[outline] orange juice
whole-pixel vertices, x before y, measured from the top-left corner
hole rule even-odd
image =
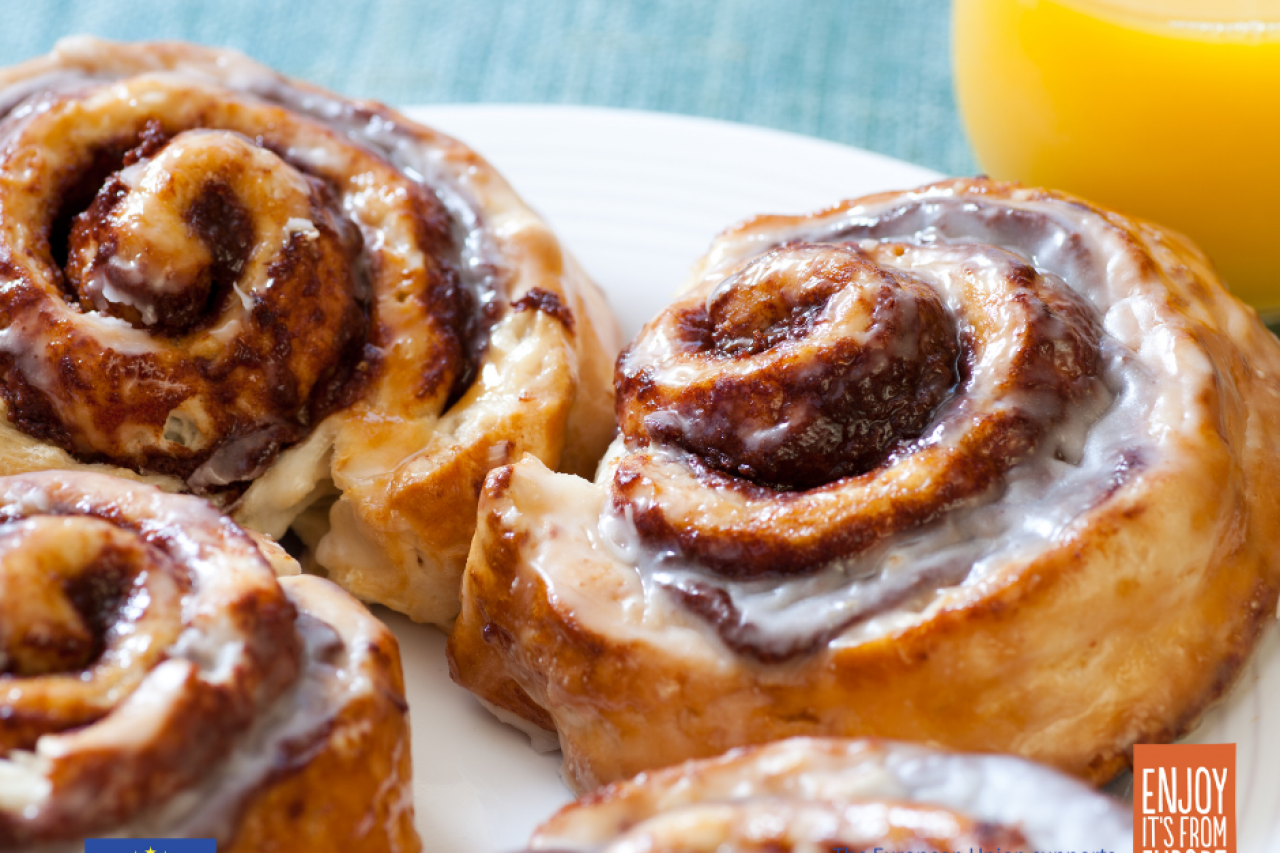
[[[1133,215],[1173,227],[1190,236],[1207,252],[1232,291],[1264,312],[1280,310],[1280,0],[954,0],[954,56],[959,104],[980,165],[992,176],[1066,190]]]

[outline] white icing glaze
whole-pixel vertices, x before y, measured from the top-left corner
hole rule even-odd
[[[111,456],[114,472],[183,492],[235,480],[248,490],[226,489],[215,495],[242,525],[280,535],[318,496],[344,493],[332,507],[353,523],[327,530],[318,511],[305,522],[324,569],[358,595],[390,605],[420,620],[448,624],[458,612],[458,582],[475,513],[451,483],[434,490],[444,507],[407,511],[401,498],[425,477],[452,478],[474,493],[497,446],[512,443],[512,455],[530,451],[581,472],[607,442],[608,367],[618,342],[602,298],[538,219],[494,170],[463,144],[400,118],[380,105],[351,102],[289,80],[238,54],[173,44],[123,45],[82,38],[62,41],[51,55],[0,73],[0,145],[20,138],[22,126],[46,128],[75,111],[51,139],[83,142],[90,124],[103,128],[109,148],[153,140],[137,136],[154,119],[167,129],[204,126],[242,134],[321,186],[317,211],[292,210],[274,220],[254,244],[276,250],[285,244],[327,250],[335,269],[352,269],[356,303],[368,302],[377,322],[365,340],[359,363],[376,367],[368,384],[343,387],[358,399],[321,420],[306,408],[287,415],[279,434],[246,429],[217,433],[201,425],[201,410],[215,423],[235,407],[215,408],[212,395],[191,412],[168,387],[166,409],[147,415],[145,432],[125,423],[106,437],[99,428],[107,418],[81,418],[71,442],[23,431],[0,404],[0,453],[15,471],[27,464],[81,466],[104,445],[129,451]],[[266,277],[258,290],[236,283],[221,315],[191,327],[191,334],[151,336],[123,321],[66,305],[96,353],[138,355],[158,344],[166,356],[216,359],[235,350],[236,336],[262,328],[258,296],[281,293],[285,279]],[[0,345],[36,389],[57,385],[58,372],[29,365],[37,329],[19,321],[0,333]],[[566,324],[539,311],[512,311],[509,305],[536,286],[558,298],[572,320]],[[104,305],[128,317],[134,307],[149,321],[146,302],[113,286]],[[33,159],[15,158],[10,173],[30,197]],[[33,282],[55,305],[66,300],[52,275]],[[510,340],[518,362],[511,366],[485,341],[490,337]],[[124,184],[142,185],[145,165],[125,167]],[[188,478],[224,440],[238,444]],[[244,475],[266,456],[275,461],[250,485]],[[146,376],[131,382],[132,393],[144,398],[154,386]],[[112,122],[82,122],[84,112],[110,112]],[[22,256],[33,243],[22,233],[13,254]],[[360,262],[356,244],[383,257]],[[52,144],[27,148],[51,155],[66,151]],[[65,393],[61,408],[87,408]],[[271,378],[240,387],[274,389]],[[183,462],[175,474],[166,453]],[[353,269],[338,262],[356,254]],[[487,381],[470,382],[472,368]]]
[[[225,844],[233,839],[242,809],[261,787],[282,774],[303,766],[326,744],[332,721],[354,701],[377,693],[372,674],[382,665],[370,654],[375,645],[373,633],[385,631],[369,614],[329,583],[314,577],[295,576],[284,579],[285,591],[299,611],[296,626],[301,643],[301,669],[294,683],[275,699],[260,701],[254,724],[238,736],[232,750],[207,769],[194,786],[174,793],[163,806],[100,834],[104,837],[215,837]],[[152,669],[141,685],[108,716],[84,730],[41,737],[34,752],[14,751],[0,761],[0,807],[35,821],[53,789],[46,778],[53,760],[80,750],[106,749],[128,762],[128,754],[156,737],[167,721],[169,710],[194,678],[207,683],[228,683],[241,665],[245,644],[221,617],[219,605],[209,605],[194,594],[183,603],[192,625],[168,651],[169,659]],[[225,565],[217,543],[207,541],[209,521],[219,529],[230,529],[202,500],[153,494],[139,502],[155,511],[140,527],[168,536],[200,582],[210,572],[218,583],[234,585],[236,572]],[[0,492],[0,501],[12,512],[41,512],[47,504],[47,493],[24,482]],[[80,840],[14,848],[37,853],[69,853],[80,849]],[[192,509],[203,508],[202,524],[192,524]],[[394,827],[401,817],[394,807],[386,818]],[[116,481],[94,476],[108,488]]]
[[[795,230],[783,230],[717,246],[708,261],[707,277],[739,260],[762,239],[770,241],[873,238],[925,243],[928,247],[904,253],[900,267],[933,284],[955,305],[953,278],[960,257],[990,267],[990,260],[970,242],[994,245],[1023,255],[1037,268],[1084,295],[1097,310],[1107,334],[1102,343],[1102,379],[1114,398],[1104,412],[1085,405],[1041,440],[1038,454],[1009,471],[1003,489],[978,506],[949,514],[933,526],[901,535],[877,553],[834,564],[816,575],[782,584],[770,581],[724,585],[746,617],[774,636],[798,637],[838,625],[865,598],[894,594],[899,585],[914,585],[936,573],[940,581],[928,581],[930,592],[959,584],[975,585],[1058,539],[1080,517],[1103,498],[1126,451],[1141,451],[1144,465],[1158,466],[1161,427],[1168,422],[1179,381],[1176,370],[1158,381],[1140,353],[1170,333],[1149,325],[1139,333],[1120,336],[1114,314],[1124,315],[1130,279],[1139,275],[1108,223],[1086,210],[1035,202],[987,204],[941,199],[924,203],[894,221],[905,205],[851,209],[833,220]],[[1049,220],[1041,239],[1029,243],[981,216],[1007,208],[1028,210]],[[854,644],[881,633],[885,626],[877,619],[842,633],[838,643]],[[986,373],[996,380],[999,352],[975,366],[974,377],[980,383]],[[677,586],[698,575],[697,569],[670,568],[667,583]],[[893,608],[884,614],[891,618],[923,609],[919,604],[907,610]],[[1074,231],[1082,234],[1083,253],[1065,238]],[[1017,404],[1034,409],[1035,400],[1023,398]],[[935,607],[946,600],[934,595]],[[1187,382],[1199,379],[1193,369]],[[1105,265],[1094,258],[1112,258]]]
[[[758,626],[770,645],[795,648],[825,636],[835,645],[853,645],[915,623],[978,590],[1028,557],[1063,539],[1128,478],[1140,478],[1159,470],[1185,430],[1197,430],[1201,410],[1192,401],[1212,369],[1205,356],[1162,321],[1169,306],[1158,300],[1134,298],[1136,283],[1151,275],[1136,262],[1123,234],[1103,217],[1083,207],[1025,197],[999,201],[953,198],[948,190],[928,189],[887,203],[855,207],[799,224],[753,226],[716,243],[689,288],[713,290],[726,274],[766,249],[788,242],[855,241],[871,252],[881,240],[916,244],[899,255],[877,255],[878,259],[932,285],[957,309],[957,270],[963,267],[977,275],[998,274],[1005,251],[1026,259],[1045,277],[1080,294],[1095,310],[1103,329],[1099,374],[1105,388],[1050,428],[1033,456],[1008,471],[1001,486],[926,526],[901,533],[867,553],[833,562],[808,576],[736,582],[712,576],[672,552],[643,547],[625,517],[617,517],[605,502],[592,522],[589,502],[570,499],[546,508],[547,519],[523,518],[523,524],[540,530],[531,558],[554,598],[581,604],[572,608],[585,621],[602,618],[601,629],[625,634],[629,626],[698,628],[699,621],[670,599],[666,590],[698,584],[725,590],[745,620]],[[623,572],[607,585],[620,604],[596,614],[582,591],[606,573],[584,567],[602,559]],[[979,390],[998,385],[1001,353],[995,345],[974,365],[972,385]],[[596,483],[606,487],[623,448],[619,439],[602,464]],[[999,404],[1034,410],[1047,404],[1025,391]],[[927,431],[921,442],[952,443],[955,433]],[[642,345],[658,356],[673,343],[655,336]],[[752,441],[767,442],[773,425],[749,426]],[[954,400],[937,414],[939,423],[962,401]],[[997,318],[1012,326],[1016,318],[996,307]],[[677,461],[681,453],[659,449],[654,455]],[[678,371],[695,369],[683,363],[664,379],[679,381]]]
[[[276,104],[292,111],[305,130],[287,137],[306,141],[284,149],[283,160],[325,176],[337,174],[352,161],[340,148],[348,143],[375,152],[403,175],[440,199],[449,214],[454,244],[443,259],[458,272],[481,317],[490,304],[505,297],[508,264],[480,210],[479,194],[493,191],[473,169],[459,165],[456,143],[440,136],[438,146],[424,140],[420,132],[328,94],[302,88],[241,55],[221,54],[214,69],[197,60],[163,71],[158,57],[139,55],[126,66],[108,45],[83,38],[62,41],[55,55],[83,66],[85,70],[56,69],[20,80],[0,93],[0,115],[5,115],[5,135],[20,133],[23,123],[58,107],[64,95],[86,96],[89,112],[118,100],[136,110],[169,108],[173,97],[166,87],[193,90],[243,102],[251,109]],[[281,201],[289,191],[306,199],[306,178],[271,152],[234,130],[193,129],[176,135],[156,156],[145,158],[115,173],[131,191],[111,215],[144,251],[124,251],[111,258],[112,274],[137,283],[143,291],[123,290],[100,268],[84,283],[85,291],[106,301],[136,309],[144,326],[158,321],[157,308],[142,291],[164,294],[187,280],[180,269],[153,268],[156,251],[175,263],[187,257],[194,266],[208,251],[174,219],[185,206],[155,200],[172,175],[203,175],[203,167],[187,169],[182,160],[223,156],[247,160],[246,173],[258,172],[284,184],[272,196]],[[320,235],[305,203],[272,210],[273,219],[254,223],[259,238],[234,289],[237,299],[218,321],[188,344],[198,353],[221,352],[242,328],[244,314],[255,305],[255,294],[272,287],[268,265],[291,240],[316,240]],[[342,194],[341,205],[361,230],[367,249],[396,257],[396,265],[408,272],[423,268],[414,225],[406,217],[386,216],[387,204],[404,202],[404,188],[383,186],[371,175],[354,175],[349,184],[360,189]],[[80,331],[92,337],[103,350],[136,356],[155,350],[158,341],[145,330],[93,310],[67,313]],[[53,367],[39,364],[43,353],[37,321],[20,317],[0,332],[0,351],[13,354],[30,385],[45,390],[58,387]],[[221,463],[213,459],[188,485],[201,488],[224,486],[239,457],[259,449],[252,437],[245,437],[234,447],[226,447]],[[110,446],[111,439],[78,413],[60,412],[98,446]],[[153,445],[157,436],[139,434],[138,440]],[[158,396],[168,390],[160,383],[154,389]],[[281,241],[261,238],[279,232]]]
[[[304,765],[323,742],[329,724],[350,701],[372,690],[366,670],[368,648],[367,628],[357,625],[353,634],[341,634],[331,625],[307,614],[301,601],[297,628],[303,643],[303,669],[294,686],[269,707],[260,709],[257,722],[237,740],[236,747],[220,764],[210,768],[199,784],[177,795],[161,811],[119,829],[120,837],[141,836],[180,837],[214,837],[225,843],[232,839],[239,812],[249,798],[278,771]]]
[[[665,835],[664,822],[683,814],[686,832],[723,827],[717,809],[730,809],[739,827],[759,811],[785,821],[795,818],[802,828],[815,817],[809,808],[831,808],[829,818],[844,814],[849,807],[872,807],[832,837],[844,842],[860,837],[879,841],[874,811],[876,804],[897,802],[941,806],[974,820],[1017,828],[1037,850],[1059,851],[1103,849],[1119,853],[1132,850],[1132,821],[1127,808],[1077,781],[1041,765],[1014,757],[940,752],[910,743],[791,739],[760,748],[735,750],[718,759],[696,762],[642,776],[606,793],[599,803],[570,807],[547,823],[534,836],[530,848],[595,853],[631,851],[628,840]],[[777,808],[785,803],[795,811]]]
[[[0,796],[0,805],[8,804],[6,819],[41,826],[47,809],[56,814],[93,813],[103,803],[114,803],[116,778],[96,784],[79,775],[83,756],[113,755],[127,780],[135,767],[159,763],[158,771],[174,772],[156,757],[155,745],[184,727],[193,690],[199,698],[221,690],[246,694],[249,702],[272,699],[277,688],[266,684],[289,669],[262,668],[247,658],[250,643],[261,644],[257,619],[246,619],[244,604],[273,587],[273,574],[251,541],[201,499],[171,495],[104,476],[82,472],[49,472],[5,479],[0,487],[0,527],[12,547],[5,555],[6,580],[22,570],[24,560],[40,560],[61,572],[79,572],[87,559],[90,570],[102,547],[125,548],[129,540],[163,555],[136,580],[134,590],[106,629],[105,650],[79,680],[87,685],[110,677],[97,698],[110,712],[89,724],[39,735],[32,751],[12,750],[0,760],[2,788],[26,790],[26,797]],[[9,681],[6,701],[20,708],[25,694],[57,689],[57,673],[27,683],[21,676]],[[163,628],[178,616],[187,627],[177,643],[167,650],[140,628],[150,622]],[[109,674],[144,667],[140,682]],[[181,566],[178,570],[165,565],[166,560]],[[57,803],[51,797],[57,779]]]

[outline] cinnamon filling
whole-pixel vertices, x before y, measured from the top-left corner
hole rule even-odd
[[[886,243],[862,246],[793,244],[776,249],[732,275],[708,293],[693,293],[651,323],[618,361],[619,418],[629,451],[618,464],[613,478],[614,504],[631,515],[642,538],[725,579],[810,575],[834,561],[854,557],[998,487],[1005,472],[1034,453],[1044,431],[1067,417],[1071,404],[1097,394],[1099,327],[1093,313],[1074,294],[1009,253],[996,249],[932,286],[901,269],[903,254],[955,251]],[[709,602],[698,610],[722,614],[723,606]]]
[[[27,607],[10,614],[5,627],[4,674],[25,677],[83,671],[100,657],[106,645],[108,633],[125,612],[126,606],[137,609],[144,584],[140,583],[138,567],[123,548],[104,549],[80,575],[55,584],[46,594],[26,597]],[[12,587],[12,580],[6,576],[5,587]]]
[[[201,129],[203,115],[165,117],[131,104],[133,132],[76,125],[74,139],[54,123],[73,123],[72,95],[42,113],[6,118],[26,145],[57,145],[64,165],[48,166],[52,180],[22,185],[12,217],[28,198],[43,220],[0,228],[0,253],[8,282],[0,302],[0,392],[14,426],[89,463],[104,463],[181,478],[191,490],[227,503],[327,415],[363,397],[399,333],[400,314],[430,313],[433,327],[422,331],[432,342],[417,368],[415,399],[457,400],[471,382],[494,312],[458,281],[453,220],[438,198],[411,180],[386,189],[388,202],[359,200],[408,236],[428,261],[412,279],[381,261],[381,242],[350,201],[369,176],[353,175],[344,185],[288,156],[286,128],[267,128],[267,137],[244,133],[254,116],[232,111],[229,129]],[[33,240],[34,254],[21,252],[25,240]]]
[[[54,781],[51,794],[31,813],[0,808],[0,846],[18,847],[46,840],[86,837],[138,815],[199,779],[241,733],[297,679],[303,657],[293,609],[252,542],[202,500],[145,489],[100,475],[46,472],[3,479],[0,501],[0,689],[5,697],[5,713],[0,716],[0,760],[8,770]],[[103,739],[102,732],[132,721],[127,738]]]
[[[6,714],[0,721],[0,754],[33,748],[40,736],[90,724],[102,717],[137,685],[148,663],[157,661],[161,644],[173,642],[181,630],[178,603],[186,578],[166,554],[101,520],[40,517],[0,526],[0,690],[7,690]]]
[[[896,448],[919,435],[956,384],[960,347],[953,321],[936,294],[924,284],[898,272],[877,267],[853,248],[837,246],[798,245],[772,251],[725,281],[701,304],[679,309],[673,320],[676,350],[683,355],[722,364],[726,368],[680,388],[654,380],[652,370],[623,357],[617,381],[620,421],[628,442],[666,441],[698,455],[712,468],[779,491],[806,490],[875,468]]]

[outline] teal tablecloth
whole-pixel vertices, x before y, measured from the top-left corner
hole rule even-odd
[[[0,38],[0,61],[7,64],[47,51],[60,36],[83,32],[119,39],[177,38],[235,47],[277,68],[353,96],[378,99],[392,104],[489,102],[570,103],[669,111],[757,124],[841,141],[952,173],[973,172],[975,167],[957,117],[951,85],[948,0],[724,0],[715,3],[666,0],[486,0],[445,2],[316,0],[306,3],[275,3],[263,0],[188,3],[167,0],[10,0]]]

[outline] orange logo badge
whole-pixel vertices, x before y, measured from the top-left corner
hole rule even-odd
[[[1134,745],[1134,850],[1144,853],[1236,853],[1236,744],[1210,745]]]

